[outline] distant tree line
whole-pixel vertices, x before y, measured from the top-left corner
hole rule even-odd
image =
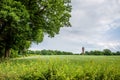
[[[32,50],[28,50],[28,51],[24,53],[29,54],[33,54],[46,55],[80,55],[78,54],[83,55],[82,53],[77,53],[77,54],[70,52],[63,51],[53,50],[38,50],[34,51]],[[112,52],[112,51],[108,49],[104,49],[103,51],[96,50],[92,51],[85,51],[84,55],[120,55],[120,51],[114,52]]]
[[[83,54],[88,55],[120,55],[120,51],[114,52],[112,52],[112,51],[108,49],[104,49],[103,51],[96,50],[92,51],[85,51],[85,53]]]
[[[29,50],[28,49],[27,54],[34,54],[47,55],[73,55],[73,53],[72,52],[68,52],[55,50],[40,50],[42,51],[39,50],[35,51]]]
[[[11,53],[10,57],[13,58],[23,56],[27,56],[38,55],[120,55],[120,51],[114,52],[112,52],[112,51],[108,49],[104,49],[103,51],[96,50],[92,51],[85,51],[85,53],[84,54],[82,53],[75,53],[63,51],[53,50],[35,50],[37,51],[30,50],[26,50],[22,52],[20,52],[16,50],[12,49],[11,52]]]

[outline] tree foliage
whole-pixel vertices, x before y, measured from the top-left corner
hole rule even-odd
[[[87,51],[86,50],[85,55],[120,55],[120,51],[114,52],[113,52],[109,49],[103,49],[103,51],[96,50],[92,51]]]
[[[40,50],[42,51],[39,50],[35,51],[29,50],[25,53],[31,54],[35,54],[46,55],[73,55],[73,53],[72,52],[68,52],[55,50]]]
[[[71,16],[70,14],[71,10],[70,0],[1,0],[0,3],[0,54],[2,53],[4,54],[5,52],[5,57],[9,56],[10,50],[11,49],[20,50],[26,48],[28,48],[28,44],[30,47],[31,42],[35,42],[38,43],[42,41],[44,36],[44,34],[48,34],[50,37],[54,37],[54,35],[58,34],[61,27],[67,26],[71,26],[69,20]]]
[[[1,24],[0,29],[0,36],[1,48],[5,49],[5,54],[6,52],[5,57],[7,57],[8,56],[10,48],[11,48],[15,49],[19,47],[19,44],[22,44],[28,37],[27,33],[28,35],[29,33],[27,32],[30,32],[30,28],[28,24],[27,23],[29,19],[29,14],[26,9],[24,5],[23,5],[19,2],[18,2],[11,0],[4,0],[0,1],[0,22],[1,22],[0,26]]]
[[[19,1],[24,5],[25,5],[30,15],[30,23],[33,28],[32,28],[35,33],[32,35],[35,36],[37,31],[40,29],[44,30],[42,31],[49,34],[49,36],[54,37],[54,35],[59,33],[60,27],[69,26],[70,26],[70,24],[69,20],[71,16],[70,14],[71,10],[70,0],[58,0],[60,1],[56,0],[17,0],[15,1]]]
[[[103,52],[104,55],[112,55],[112,54],[111,50],[107,49],[104,49]]]

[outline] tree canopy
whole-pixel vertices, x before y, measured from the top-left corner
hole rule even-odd
[[[67,26],[71,26],[69,20],[71,16],[70,14],[71,10],[71,1],[69,0],[1,0],[0,3],[0,54],[5,54],[5,57],[8,57],[10,53],[10,50],[11,48],[17,50],[21,49],[28,48],[29,44],[31,44],[31,42],[35,42],[38,43],[42,41],[44,36],[44,34],[48,34],[50,37],[54,37],[54,35],[58,34],[61,27]]]

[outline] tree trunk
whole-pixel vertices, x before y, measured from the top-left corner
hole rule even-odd
[[[6,58],[10,57],[10,48],[7,48],[6,46],[5,51],[4,58]]]

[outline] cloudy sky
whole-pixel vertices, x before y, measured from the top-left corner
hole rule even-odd
[[[48,38],[46,35],[43,42],[39,44],[38,45],[33,43],[30,49],[35,50],[49,49],[54,50],[59,50],[72,52],[76,53],[80,53],[81,51],[81,47],[84,46],[86,51],[95,50],[102,50],[106,48],[111,49],[109,50],[115,51],[119,50],[120,51],[120,14],[120,0],[72,0],[72,9],[73,7],[71,14],[72,16],[70,21],[72,25],[72,27],[68,27],[62,28],[59,35],[57,35],[53,38]]]

